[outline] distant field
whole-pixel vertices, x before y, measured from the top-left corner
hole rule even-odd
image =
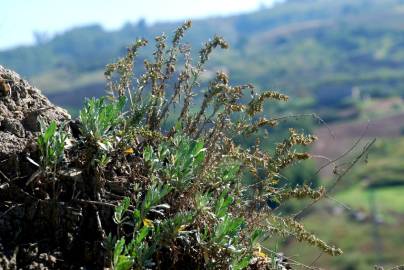
[[[367,158],[367,162],[361,162],[341,180],[339,187],[344,188],[338,192],[330,194],[331,199],[325,199],[316,205],[315,210],[303,219],[304,223],[309,231],[316,233],[319,237],[340,247],[344,250],[344,254],[340,257],[333,258],[323,254],[317,261],[316,257],[322,253],[314,248],[308,248],[303,245],[292,242],[287,243],[287,254],[308,265],[314,264],[326,269],[370,269],[376,264],[383,265],[387,268],[404,264],[403,254],[404,220],[404,137],[400,136],[400,130],[404,121],[404,115],[400,114],[373,120],[367,131],[365,140],[369,137],[378,137]],[[337,138],[331,139],[327,129],[317,130],[321,145],[317,144],[313,151],[321,151],[335,157],[347,149],[363,132],[366,123],[359,122],[355,123],[343,123],[330,126]],[[329,185],[335,178],[323,179],[324,185]]]
[[[372,269],[375,264],[384,265],[388,269],[396,265],[403,264],[403,258],[402,239],[404,239],[404,232],[402,228],[404,221],[402,216],[397,218],[394,222],[380,224],[376,227],[370,221],[366,222],[358,222],[351,219],[348,214],[333,215],[325,210],[321,210],[310,216],[304,221],[306,228],[315,233],[321,238],[334,244],[343,249],[344,253],[341,257],[331,257],[325,254],[321,255],[321,252],[313,248],[307,248],[300,244],[289,245],[290,248],[286,254],[310,266],[320,254],[321,256],[313,265],[320,266],[324,269],[355,269],[359,270]]]
[[[371,202],[371,191],[359,186],[335,195],[334,200],[324,200],[316,206],[316,211],[303,219],[306,229],[314,233],[322,239],[343,249],[344,254],[339,257],[332,257],[322,253],[317,249],[298,243],[294,239],[280,245],[286,247],[286,255],[307,265],[318,266],[324,269],[352,269],[361,270],[372,269],[375,264],[384,265],[388,269],[393,266],[403,264],[403,248],[404,230],[402,230],[404,223],[404,187],[385,188],[374,190],[373,196],[376,209],[372,209]],[[381,223],[374,225],[372,210],[376,212],[377,218]],[[277,243],[266,243],[269,247],[274,248]],[[319,255],[320,259],[316,260]]]
[[[370,207],[369,200],[372,192],[374,193],[375,199],[377,203],[377,207],[380,212],[381,216],[388,219],[399,216],[404,218],[404,196],[401,195],[404,194],[404,186],[394,187],[389,187],[374,189],[365,189],[359,185],[356,186],[345,191],[339,193],[335,196],[337,200],[353,208],[353,209],[365,211],[366,213],[370,213]]]
[[[352,147],[359,138],[363,137],[353,152],[344,159],[339,162],[348,160],[362,149],[362,147],[373,138],[379,140],[383,138],[399,138],[403,135],[404,127],[404,122],[403,101],[400,99],[383,99],[363,102],[360,114],[356,120],[332,124],[317,129],[313,132],[319,139],[313,146],[311,153],[317,156],[324,156],[330,159],[336,159]],[[322,177],[329,177],[334,166],[330,166],[322,172]],[[316,159],[318,166],[328,163],[323,159]]]

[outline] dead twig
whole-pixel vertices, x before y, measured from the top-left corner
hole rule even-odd
[[[285,121],[286,119],[293,118],[297,119],[307,117],[312,117],[317,120],[326,127],[329,133],[334,140],[335,138],[335,136],[328,124],[318,115],[314,113],[307,113],[305,114],[293,114],[276,117],[271,119],[271,120],[278,121]]]
[[[363,139],[367,132],[370,124],[370,122],[368,122],[367,126],[366,126],[361,135],[349,149],[348,149],[341,155],[335,159],[331,160],[322,166],[317,170],[313,176],[315,176],[319,174],[321,170],[327,167],[332,164],[343,158],[353,151]]]
[[[334,182],[318,199],[314,200],[300,211],[296,214],[294,215],[294,219],[300,219],[306,211],[310,208],[320,200],[330,193],[337,185],[342,179],[353,167],[355,165],[366,155],[373,144],[375,143],[376,139],[374,139],[367,143],[359,155],[357,155],[354,159],[349,165],[337,178]]]
[[[10,181],[10,179],[6,176],[8,175],[5,175],[0,169],[0,173],[9,183]]]
[[[115,204],[99,201],[95,201],[79,199],[73,199],[72,201],[74,202],[88,204],[93,205],[97,205],[110,207],[115,208],[117,207],[117,205],[113,205]]]
[[[320,268],[309,266],[308,266],[299,262],[295,260],[294,260],[290,257],[282,256],[286,259],[296,265],[301,266],[306,269],[314,270],[318,270]],[[266,246],[261,246],[261,248],[270,253],[274,255],[278,255],[278,253],[274,251],[271,250],[271,249],[264,247]]]

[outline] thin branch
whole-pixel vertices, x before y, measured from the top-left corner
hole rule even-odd
[[[106,234],[104,229],[103,229],[99,213],[96,207],[94,207],[97,226],[97,228],[99,232],[101,235],[102,239],[105,239],[106,238]]]
[[[114,208],[118,207],[117,206],[113,204],[105,202],[99,201],[94,201],[78,199],[71,200],[74,202],[89,204],[94,205],[106,206]]]
[[[339,175],[332,185],[324,192],[322,196],[321,196],[317,199],[313,201],[296,214],[294,215],[294,219],[300,219],[305,212],[320,200],[334,189],[341,180],[362,158],[362,157],[366,155],[373,144],[375,143],[376,139],[374,139],[367,143],[361,152],[350,164],[344,171],[343,173]]]
[[[310,267],[312,267],[321,257],[324,253],[325,252],[320,252],[320,254],[311,262]]]
[[[9,182],[11,182],[9,178],[0,170],[0,174]]]
[[[7,215],[10,211],[19,206],[21,206],[24,204],[16,204],[10,207],[4,212],[0,215],[0,218],[2,218]]]
[[[362,140],[366,134],[366,133],[368,130],[370,122],[369,121],[367,125],[365,128],[362,132],[361,135],[355,142],[352,146],[341,155],[335,159],[330,161],[322,166],[317,170],[313,176],[317,175],[321,170],[336,162],[344,157],[353,151]]]
[[[296,265],[302,266],[303,268],[313,270],[317,270],[320,268],[309,266],[308,266],[297,261],[292,259],[293,258],[289,257],[283,255],[284,258],[293,263]],[[278,253],[269,249],[264,246],[261,246],[261,248],[270,253],[275,255],[279,255]]]
[[[304,114],[293,114],[276,117],[271,119],[272,120],[279,121],[283,121],[290,118],[294,118],[296,119],[306,117],[312,117],[317,120],[326,127],[333,139],[335,139],[335,136],[328,124],[318,115],[314,113],[308,113]]]
[[[347,210],[352,212],[353,210],[352,208],[341,202],[333,197],[329,195],[325,195],[325,199],[326,198],[334,202],[335,202]]]
[[[310,154],[310,157],[319,159],[328,160],[326,161],[331,162],[333,161],[329,158],[325,156],[321,155],[314,155]]]

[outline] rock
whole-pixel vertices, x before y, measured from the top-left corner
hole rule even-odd
[[[18,137],[23,138],[25,137],[25,131],[23,126],[20,121],[13,119],[5,119],[1,122],[0,126],[3,131],[10,133]]]
[[[2,160],[16,153],[21,153],[25,148],[26,144],[26,140],[25,140],[7,132],[0,131],[0,160]]]
[[[39,131],[39,118],[47,122],[54,121],[58,123],[70,120],[70,116],[67,111],[54,105],[36,88],[30,85],[27,81],[22,79],[18,74],[5,68],[0,65],[0,164],[9,164],[9,159],[15,159],[16,156],[29,152],[28,148],[31,146],[33,141],[35,141]]]

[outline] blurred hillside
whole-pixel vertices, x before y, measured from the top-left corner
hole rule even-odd
[[[234,83],[250,81],[261,87],[269,87],[280,90],[299,98],[302,104],[321,112],[327,120],[355,116],[356,110],[347,110],[342,113],[330,110],[330,106],[336,108],[347,106],[347,97],[379,97],[404,95],[404,0],[290,0],[269,9],[262,9],[254,13],[222,18],[210,18],[193,22],[193,30],[185,37],[195,50],[201,46],[202,42],[216,34],[222,35],[231,44],[231,49],[226,52],[217,53],[212,60],[211,70],[226,66]],[[179,23],[159,23],[148,26],[143,20],[133,24],[128,23],[119,30],[110,32],[97,25],[79,27],[58,35],[49,40],[39,40],[36,46],[22,47],[0,52],[0,63],[19,72],[28,78],[36,85],[45,90],[47,95],[58,104],[70,108],[77,108],[81,106],[84,96],[102,95],[104,89],[103,70],[106,64],[111,62],[124,53],[128,45],[132,43],[136,37],[145,37],[152,41],[155,36],[162,32],[170,33]]]

